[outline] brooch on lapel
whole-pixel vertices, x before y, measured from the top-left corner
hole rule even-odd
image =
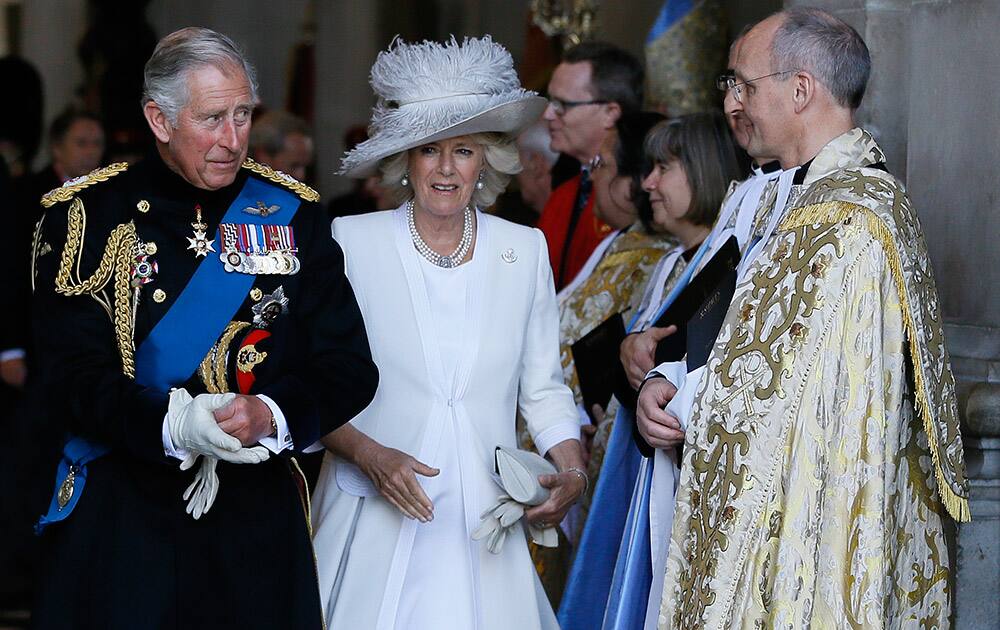
[[[506,263],[511,264],[515,262],[518,258],[513,248],[506,248],[501,254],[501,259]]]

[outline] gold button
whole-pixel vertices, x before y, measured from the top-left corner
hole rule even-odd
[[[250,292],[250,297],[255,301],[261,301],[263,294],[260,288],[254,287]]]
[[[145,246],[145,250],[147,255],[155,255],[157,252],[157,246],[155,242],[148,242]]]
[[[150,203],[146,200],[140,200],[137,204],[137,210],[141,213],[147,213],[150,208]]]
[[[166,293],[161,289],[156,289],[153,293],[153,300],[158,303],[163,303],[166,299]]]

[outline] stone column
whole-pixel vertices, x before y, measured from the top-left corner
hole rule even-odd
[[[955,630],[970,630],[994,627],[1000,622],[1000,497],[1000,383],[982,383],[973,387],[969,397],[963,436],[970,483],[970,507],[972,521],[959,526],[957,538],[957,567],[955,601]]]

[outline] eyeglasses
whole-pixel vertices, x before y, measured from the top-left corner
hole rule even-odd
[[[735,75],[731,73],[721,74],[716,81],[716,85],[719,90],[724,92],[728,90],[732,90],[734,99],[741,104],[743,87],[757,81],[771,77],[777,76],[793,72],[798,72],[798,70],[786,70],[761,76],[756,78],[741,82],[737,82]]]
[[[554,98],[550,98],[549,103],[553,110],[557,115],[562,116],[569,110],[576,107],[589,105],[606,104],[611,101],[603,100],[575,101],[566,101]]]

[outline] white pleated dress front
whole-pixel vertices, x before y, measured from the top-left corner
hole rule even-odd
[[[523,532],[511,532],[500,555],[489,553],[484,542],[471,540],[481,514],[503,492],[491,477],[494,447],[516,445],[515,414],[519,409],[541,451],[580,434],[571,392],[562,381],[558,352],[558,320],[547,249],[541,233],[478,212],[473,260],[455,269],[437,269],[415,252],[407,227],[404,207],[394,211],[337,219],[333,234],[345,251],[346,269],[364,315],[373,357],[381,373],[376,399],[351,424],[381,444],[398,449],[441,471],[438,476],[417,478],[434,505],[434,520],[424,523],[403,517],[356,467],[327,453],[313,500],[314,539],[321,595],[328,627],[382,630],[557,630],[557,623],[534,569]]]

